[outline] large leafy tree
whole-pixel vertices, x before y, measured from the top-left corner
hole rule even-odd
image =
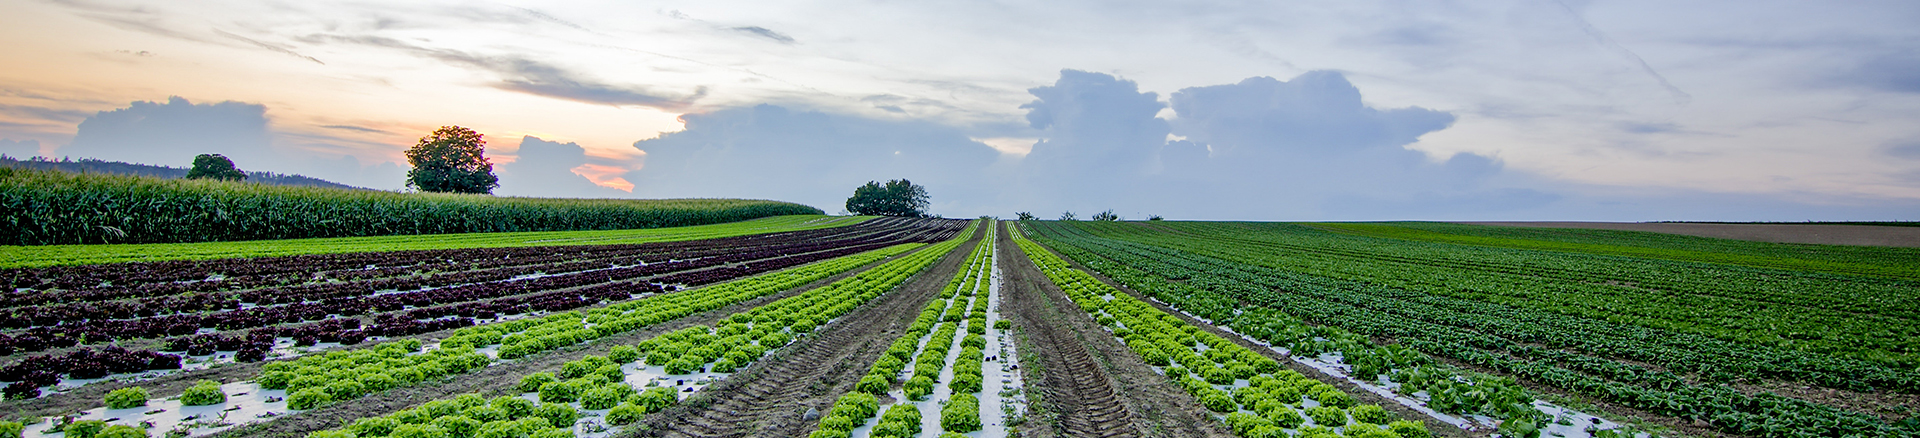
[[[872,181],[856,189],[853,196],[846,201],[846,210],[856,214],[869,215],[915,217],[925,217],[929,203],[929,196],[924,186],[914,185],[907,179],[891,180],[884,184]]]
[[[412,167],[408,174],[407,186],[426,192],[444,192],[490,194],[492,189],[499,186],[497,177],[492,172],[492,165],[484,155],[485,142],[481,133],[459,126],[443,126],[429,135],[420,139],[418,143],[405,153]]]
[[[200,154],[195,157],[192,167],[186,175],[186,179],[213,179],[229,181],[244,181],[248,176],[241,170],[228,158],[220,154]]]

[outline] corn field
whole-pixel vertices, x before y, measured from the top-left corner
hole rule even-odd
[[[639,200],[525,198],[448,194],[410,193],[279,186],[204,180],[167,180],[135,176],[87,174],[0,168],[0,239],[0,245],[42,245],[96,243],[167,243],[306,238],[497,232],[632,229],[710,224],[781,215],[822,214],[821,210],[803,205],[774,201],[727,199],[687,199]]]

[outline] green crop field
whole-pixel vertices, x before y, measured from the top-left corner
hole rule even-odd
[[[1722,433],[1761,436],[1895,436],[1913,432],[1888,420],[1906,415],[1901,402],[1833,404],[1828,397],[1787,397],[1805,387],[1854,394],[1843,398],[1906,399],[1920,390],[1920,307],[1915,306],[1920,283],[1911,279],[1917,253],[1910,249],[1752,243],[1659,234],[1530,229],[1444,224],[1310,224],[1198,222],[1048,222],[1027,222],[1045,244],[1107,276],[1215,324],[1303,352],[1342,351],[1348,363],[1399,382],[1425,382],[1430,371],[1417,361],[1392,360],[1373,343],[1378,339],[1454,363],[1519,377],[1540,385],[1644,412],[1703,420]],[[1527,409],[1503,406],[1466,394],[1444,400],[1434,391],[1430,404],[1443,411],[1477,413],[1541,424],[1545,419]]]
[[[0,168],[0,245],[34,245],[113,243],[168,243],[371,236],[505,232],[638,229],[710,224],[781,215],[824,214],[820,209],[786,202],[730,199],[682,199],[648,200],[525,198],[278,186],[210,180],[168,180],[146,177]]]
[[[222,242],[92,245],[0,246],[0,268],[81,265],[105,263],[264,257],[296,255],[443,249],[623,244],[709,239],[743,235],[828,228],[857,224],[873,217],[836,217],[817,215],[794,215],[772,217],[731,223],[650,229],[526,232],[325,238]]]
[[[1353,223],[1056,221],[783,215],[728,223],[647,229],[434,234],[183,243],[0,246],[0,281],[12,286],[0,304],[0,380],[0,437],[137,436],[143,427],[179,436],[314,438],[747,436],[870,437],[1146,436],[1276,438],[1397,438],[1900,437],[1920,434],[1920,249],[1767,243],[1642,232],[1508,227],[1420,222]],[[113,264],[164,260],[211,260],[191,263]]]

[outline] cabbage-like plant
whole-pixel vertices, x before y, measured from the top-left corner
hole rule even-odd
[[[142,387],[135,386],[131,387],[118,389],[110,392],[104,396],[104,402],[109,409],[125,409],[146,406],[149,396],[148,392]]]
[[[185,390],[180,398],[183,404],[187,406],[201,406],[219,404],[225,402],[227,397],[221,389],[219,383],[208,380],[200,380],[194,385]]]
[[[583,408],[591,410],[609,409],[619,404],[621,401],[620,392],[611,387],[598,387],[586,391],[579,397]]]

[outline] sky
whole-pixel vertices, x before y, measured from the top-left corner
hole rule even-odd
[[[1725,221],[1920,220],[1920,25],[1920,3],[1765,1],[1155,1],[960,2],[956,1],[442,2],[8,0],[0,9],[0,154],[116,160],[185,167],[197,153],[224,153],[243,169],[302,174],[363,187],[404,190],[405,149],[441,125],[461,125],[483,133],[505,196],[620,198],[720,197],[785,200],[839,212],[853,187],[903,177],[929,189],[933,213],[950,217],[1076,214],[1083,218],[1108,209],[1125,218],[1236,220],[1721,220]]]

